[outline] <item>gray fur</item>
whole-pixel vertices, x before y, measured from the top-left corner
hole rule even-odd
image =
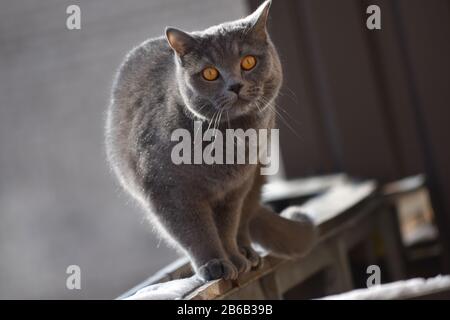
[[[261,205],[259,198],[261,186],[264,182],[257,165],[203,165],[173,164],[170,157],[172,148],[176,143],[170,140],[173,129],[186,128],[194,138],[193,120],[203,120],[204,131],[214,119],[219,130],[243,128],[274,128],[275,116],[271,108],[264,108],[268,103],[273,104],[282,82],[281,65],[275,48],[266,32],[266,22],[270,1],[266,1],[258,10],[247,18],[215,26],[201,32],[186,33],[173,28],[166,28],[166,37],[147,40],[128,54],[119,71],[114,84],[111,104],[108,111],[106,137],[108,158],[123,187],[139,201],[148,213],[152,221],[167,240],[188,255],[196,272],[205,280],[220,278],[235,279],[239,272],[245,272],[260,264],[260,259],[251,246],[251,241],[258,243],[271,252],[283,256],[302,255],[310,248],[314,238],[314,228],[310,221],[290,221],[280,217]],[[207,65],[212,65],[219,69],[221,77],[213,83],[202,79],[199,73]],[[250,71],[240,71],[240,60],[246,53],[258,57],[256,67]],[[228,89],[237,82],[242,85],[238,101],[236,94]],[[218,111],[227,112],[219,121]],[[285,244],[279,245],[281,239]]]

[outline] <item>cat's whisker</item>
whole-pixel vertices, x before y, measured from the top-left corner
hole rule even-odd
[[[223,111],[223,110],[222,108],[218,117],[217,127],[221,126],[220,125],[221,118]],[[216,139],[216,131],[218,128],[214,130],[214,137],[213,148],[214,150]]]
[[[198,134],[200,130],[201,127],[202,129],[203,124],[203,120],[202,123],[198,128],[194,136],[194,142],[198,140],[196,140]]]
[[[291,89],[286,85],[285,86],[288,91],[289,89],[289,91],[294,99],[294,102],[298,104],[298,99],[294,91]]]
[[[218,114],[216,118],[215,119],[213,127],[214,141],[216,137],[216,131],[217,121],[221,112],[222,109],[221,108],[218,112]]]
[[[263,117],[264,113],[265,109],[266,109],[268,104],[263,102],[261,102],[261,106],[260,110],[259,110]]]
[[[289,117],[290,115],[284,110],[274,101],[267,100],[265,97],[262,97],[260,98],[263,104],[265,104],[263,110],[268,109],[277,115],[285,120],[286,120],[278,110],[277,110],[278,108],[285,112]]]
[[[266,103],[266,104],[262,110],[263,111],[267,110],[266,109],[270,107],[270,103]]]
[[[206,103],[202,105],[201,106],[197,111],[198,112],[199,112],[205,108],[207,105],[208,107],[208,103]]]
[[[227,110],[226,112],[228,127],[230,129],[232,129],[229,117],[229,113]],[[233,138],[233,144],[236,145],[236,142]],[[239,140],[240,139],[239,136],[237,136],[235,137]]]
[[[219,111],[215,111],[211,119],[210,119],[208,127],[206,131],[208,131],[210,128],[213,121],[213,120],[218,112]]]
[[[261,97],[260,100],[261,100],[261,104],[258,103],[258,101],[255,101],[255,104],[258,105],[259,105],[258,110],[259,110],[261,114],[262,113],[266,110],[269,104],[268,100],[267,100],[263,97]]]
[[[223,113],[223,109],[222,109],[219,116],[218,127],[219,129],[220,125],[221,119]]]
[[[273,103],[276,110],[280,110],[285,113],[288,118],[293,121],[300,126],[302,126],[302,123],[297,119],[293,117],[280,105],[274,101]],[[269,101],[266,98],[262,97],[261,98],[262,100],[267,101]],[[281,118],[281,113],[280,116]]]
[[[270,110],[275,113],[286,126],[295,134],[298,138],[303,139],[299,133],[295,130],[283,116],[282,114],[277,111],[274,107],[270,106],[269,109]]]
[[[259,112],[261,112],[261,109],[258,103],[256,102],[255,101],[255,106],[256,106]]]
[[[277,109],[278,109],[285,113],[285,115],[289,117],[289,119],[290,119],[300,126],[302,126],[302,122],[297,119],[293,117],[284,109],[278,104],[276,104]]]
[[[214,138],[213,147],[214,147],[217,135],[217,131],[220,125],[220,120],[223,110],[224,109],[219,109],[218,114],[215,120],[213,130]]]
[[[223,109],[221,109],[221,111],[219,115],[219,118],[217,124],[217,128],[219,131],[220,127],[221,119],[223,113]]]
[[[298,99],[294,92],[290,89],[286,87],[286,90],[289,90],[289,92],[282,92],[281,88],[278,95],[283,96],[287,97],[293,102],[297,105],[299,105]]]

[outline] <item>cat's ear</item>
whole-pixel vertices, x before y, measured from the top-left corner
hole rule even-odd
[[[165,31],[167,40],[172,49],[176,52],[178,56],[182,57],[193,49],[197,41],[190,35],[185,32],[175,28],[171,27],[166,27]]]
[[[250,20],[251,26],[251,34],[256,38],[263,40],[267,40],[267,23],[269,11],[271,4],[272,0],[267,0],[258,7],[251,15],[246,18]]]

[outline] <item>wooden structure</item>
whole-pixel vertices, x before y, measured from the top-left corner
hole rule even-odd
[[[349,252],[357,246],[363,246],[367,265],[374,264],[376,255],[376,236],[381,239],[385,264],[391,280],[405,279],[404,253],[398,226],[395,208],[399,199],[424,188],[424,180],[421,176],[379,188],[374,181],[353,181],[343,174],[324,177],[287,182],[289,194],[281,192],[277,195],[272,185],[268,187],[265,199],[275,206],[298,199],[310,198],[301,205],[303,210],[315,220],[319,231],[319,240],[315,248],[305,257],[295,260],[283,260],[263,253],[263,268],[242,275],[235,281],[215,280],[203,284],[193,276],[187,259],[180,259],[118,298],[152,298],[152,293],[162,289],[171,292],[170,286],[175,283],[177,288],[184,287],[181,291],[166,298],[195,299],[282,299],[287,293],[322,271],[326,279],[323,290],[324,295],[334,294],[354,289],[352,273],[349,261]],[[156,294],[155,298],[164,298]],[[279,184],[278,189],[284,188]]]
[[[339,172],[345,172],[352,176],[372,178],[384,183],[425,172],[435,213],[443,256],[441,268],[450,274],[450,196],[450,150],[448,146],[450,110],[450,58],[450,2],[446,0],[347,0],[343,1],[323,0],[272,1],[269,22],[270,34],[279,51],[284,69],[284,82],[277,102],[279,109],[280,146],[285,174],[288,179],[307,176]],[[381,30],[370,30],[365,26],[368,15],[365,11],[369,5],[378,5],[381,11]],[[261,0],[247,0],[251,11],[260,4]]]
[[[324,297],[323,300],[405,300],[412,300],[416,299],[425,300],[450,300],[450,275],[445,276],[439,275],[428,279],[418,278],[409,279],[404,281],[398,281],[386,284],[373,286],[367,288],[354,290],[340,294]]]

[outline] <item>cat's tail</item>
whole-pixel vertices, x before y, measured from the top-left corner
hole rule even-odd
[[[270,208],[262,206],[256,214],[250,223],[250,233],[252,240],[266,250],[272,255],[284,258],[294,258],[304,256],[309,252],[316,242],[317,238],[317,230],[313,221],[296,206],[288,207],[279,215],[272,211]]]

